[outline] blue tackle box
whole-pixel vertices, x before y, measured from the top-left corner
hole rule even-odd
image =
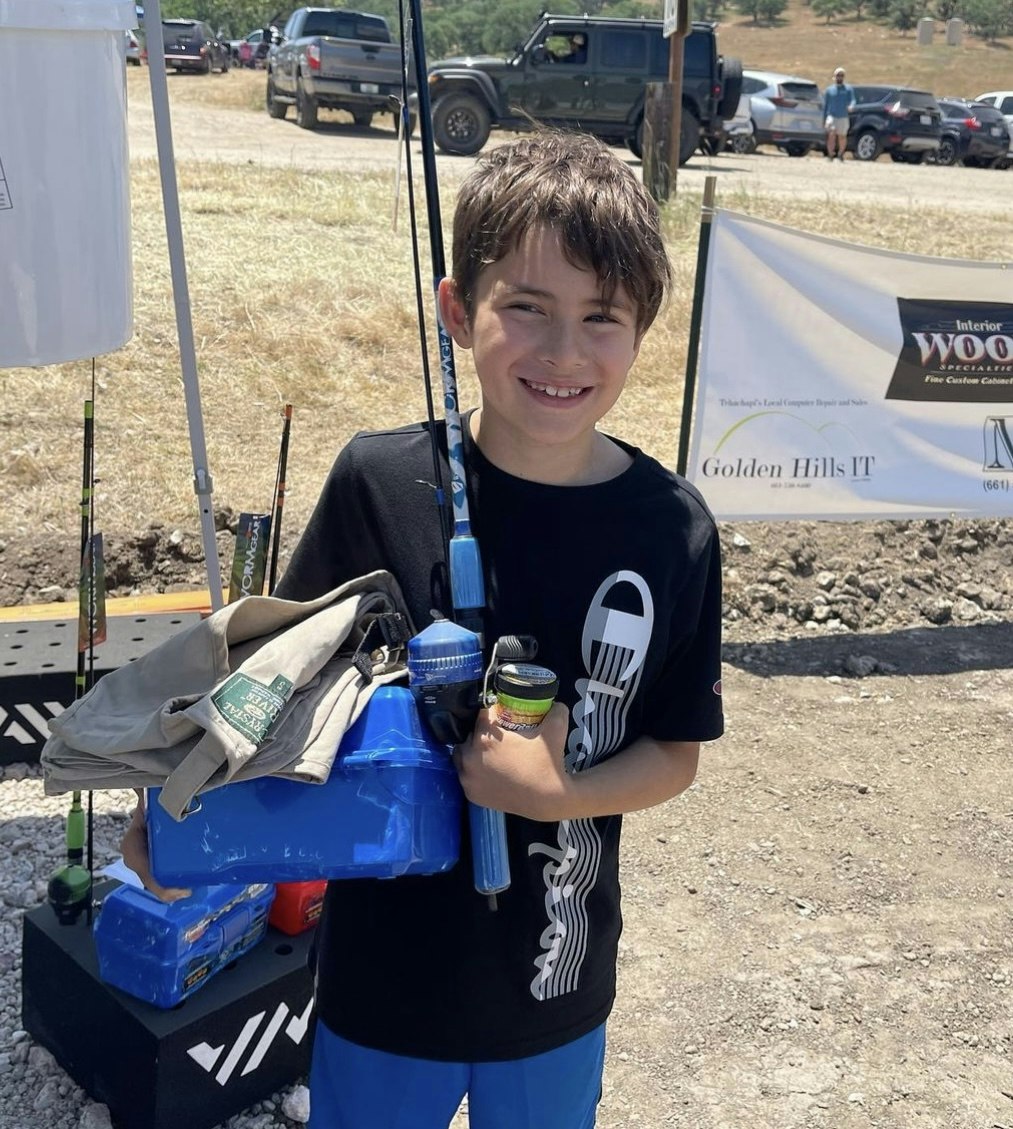
[[[383,685],[374,691],[363,711],[344,736],[326,783],[316,784],[271,777],[236,782],[199,794],[194,805],[197,809],[177,823],[157,802],[158,789],[148,790],[147,819],[152,873],[162,885],[189,887],[200,882],[292,882],[323,878],[387,877],[444,872],[458,861],[463,797],[449,746],[437,744],[424,728],[408,687]]]
[[[93,927],[101,980],[162,1009],[173,1007],[204,985],[215,973],[251,949],[264,937],[275,892],[273,884],[239,885],[212,885],[193,889],[189,897],[165,904],[146,890],[122,884],[105,898]]]

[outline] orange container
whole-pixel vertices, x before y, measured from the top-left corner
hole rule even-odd
[[[270,925],[289,935],[297,935],[315,926],[321,914],[327,882],[323,879],[307,881],[277,884],[275,897],[268,920]]]

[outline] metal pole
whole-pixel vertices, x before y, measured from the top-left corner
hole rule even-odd
[[[208,467],[185,259],[171,128],[161,21],[160,0],[145,0],[143,20],[147,48],[154,121],[179,344],[194,476],[194,487],[198,500],[211,606],[215,611],[224,606],[221,576],[216,540],[212,497],[213,483]]]
[[[681,476],[686,473],[698,364],[698,357],[704,289],[716,190],[716,177],[712,174],[706,177],[702,202],[693,300],[688,343],[682,415],[680,427],[676,470]]]

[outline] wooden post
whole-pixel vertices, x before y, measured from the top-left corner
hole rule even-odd
[[[671,182],[670,167],[671,118],[673,106],[670,83],[649,83],[646,88],[645,94],[642,157],[643,181],[652,198],[659,203],[667,200],[670,194]]]
[[[658,203],[666,201],[675,191],[679,161],[682,122],[681,103],[683,76],[684,40],[689,31],[689,0],[665,0],[665,34],[670,40],[669,74],[667,83],[649,83],[645,91],[642,155],[644,184]]]

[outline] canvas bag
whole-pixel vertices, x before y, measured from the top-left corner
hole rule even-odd
[[[406,676],[405,644],[414,631],[399,588],[391,573],[380,570],[350,581],[313,601],[301,602],[261,596],[248,596],[219,610],[136,660],[104,676],[91,690],[50,723],[51,736],[40,754],[47,795],[74,790],[161,786],[160,803],[173,818],[182,819],[197,793],[233,781],[272,774],[322,784],[328,777],[340,740],[378,686]]]

